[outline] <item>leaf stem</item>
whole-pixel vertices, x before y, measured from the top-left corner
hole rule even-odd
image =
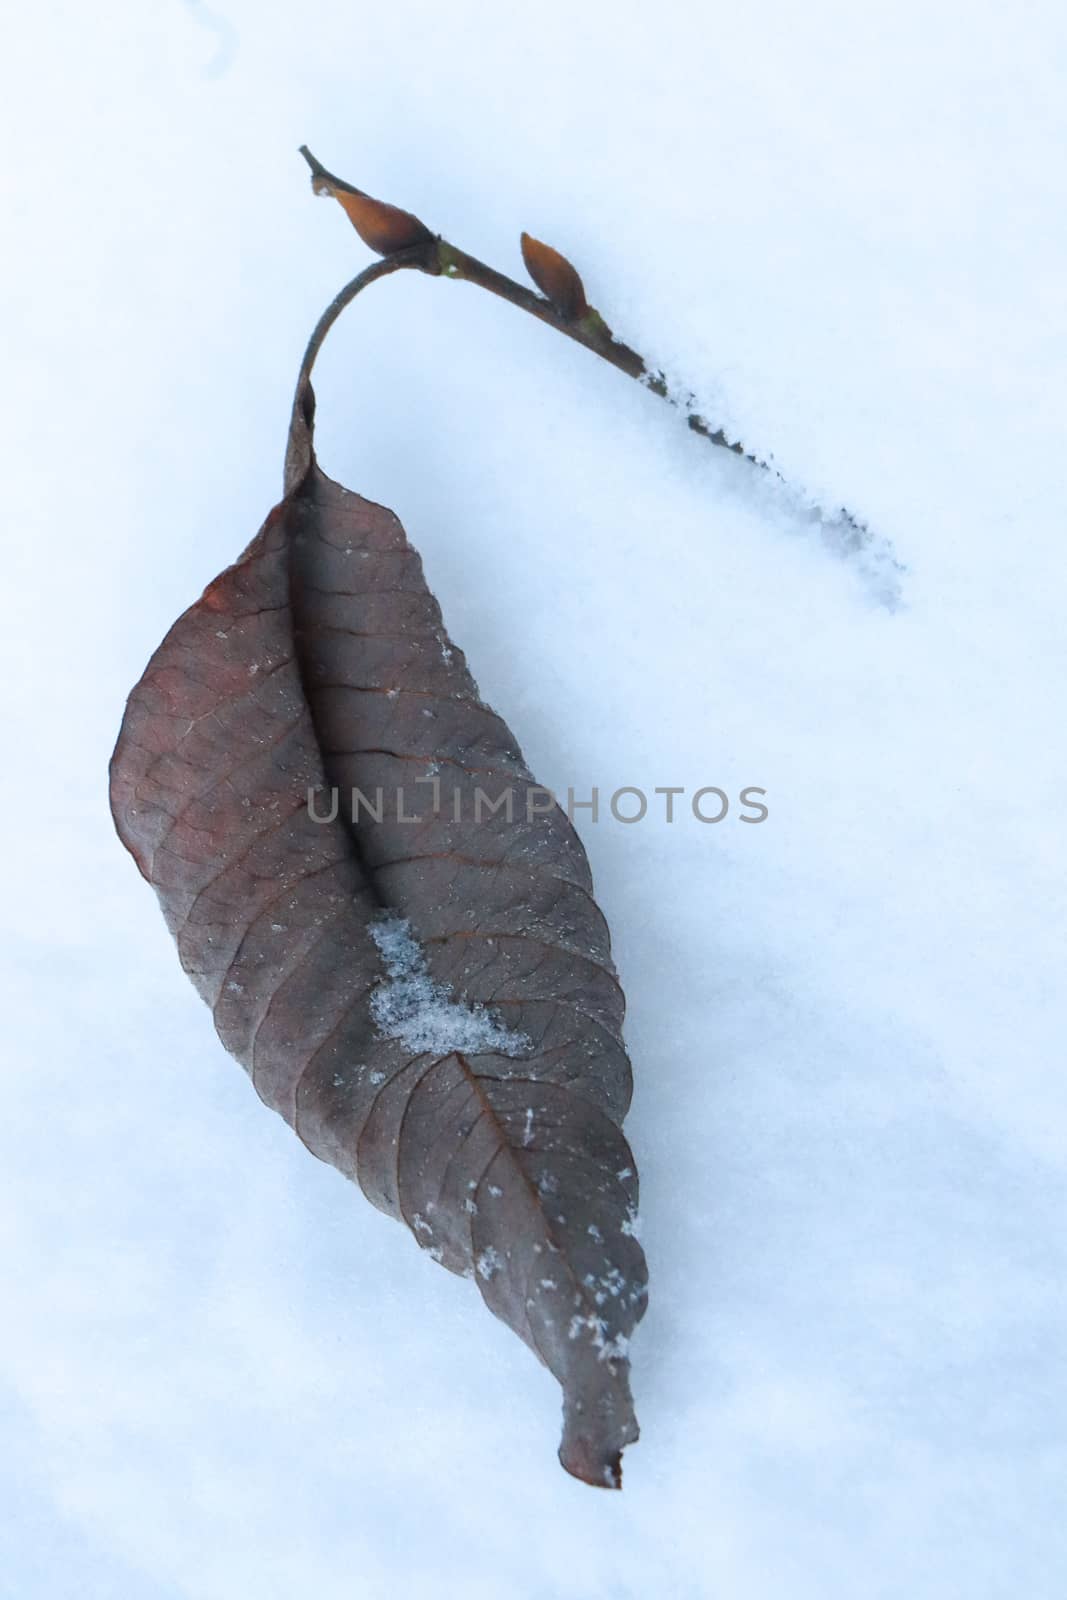
[[[308,341],[298,374],[296,387],[299,394],[309,380],[315,362],[328,333],[346,307],[370,284],[397,271],[409,268],[426,270],[424,260],[426,252],[420,245],[374,261],[342,288],[322,313]]]

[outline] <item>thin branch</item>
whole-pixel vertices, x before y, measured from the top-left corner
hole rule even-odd
[[[616,338],[599,313],[585,303],[580,280],[570,264],[557,257],[578,287],[582,312],[572,316],[546,296],[538,294],[436,235],[409,214],[375,200],[325,169],[305,145],[300,150],[311,170],[314,189],[340,199],[355,227],[373,248],[382,249],[379,239],[390,235],[415,240],[371,265],[341,291],[324,313],[310,339],[297,387],[306,380],[323,339],[341,311],[371,282],[394,271],[411,267],[431,275],[474,283],[578,343],[661,398],[684,415],[689,429],[715,446],[738,456],[789,487],[780,471],[711,424],[694,409],[694,397],[680,398],[670,392],[662,371],[652,368],[641,354]],[[849,530],[848,543],[859,546],[870,537],[868,526],[843,507],[833,514],[814,508],[825,525]]]
[[[309,339],[298,374],[296,387],[298,394],[308,381],[315,362],[328,333],[345,308],[370,284],[397,271],[409,268],[425,269],[421,247],[413,247],[372,263],[341,289],[321,315]]]
[[[652,371],[639,353],[615,337],[598,312],[591,309],[580,319],[569,319],[546,298],[538,295],[442,239],[438,246],[441,275],[474,283],[536,317],[594,353],[674,406],[686,410],[689,427],[713,443],[743,457],[764,470],[774,470],[738,443],[730,441],[721,430],[712,430],[705,420],[691,412],[688,405],[670,394],[662,373]]]

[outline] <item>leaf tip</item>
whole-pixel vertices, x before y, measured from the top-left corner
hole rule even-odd
[[[562,1443],[557,1456],[565,1470],[580,1481],[594,1487],[618,1490],[622,1489],[622,1449],[617,1449],[604,1456],[592,1449],[587,1440]]]
[[[571,1475],[592,1486],[619,1490],[622,1486],[622,1457],[624,1449],[639,1438],[639,1431],[630,1396],[628,1373],[620,1368],[610,1373],[600,1395],[592,1394],[586,1388],[584,1401],[579,1399],[575,1391],[564,1390],[564,1427],[558,1455],[561,1464]]]

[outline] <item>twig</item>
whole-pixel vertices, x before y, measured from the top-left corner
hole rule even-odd
[[[426,270],[419,248],[409,248],[372,263],[341,289],[322,313],[308,341],[298,374],[296,387],[298,394],[309,379],[315,362],[328,333],[345,308],[368,286],[379,279],[406,268]]]
[[[311,338],[301,369],[301,382],[306,379],[327,331],[340,313],[362,289],[377,278],[400,269],[413,268],[432,275],[473,283],[524,311],[578,343],[681,411],[690,430],[716,446],[742,458],[788,487],[787,481],[778,469],[714,427],[694,409],[694,397],[681,398],[671,393],[661,370],[651,368],[641,354],[617,339],[598,312],[587,304],[581,280],[572,265],[548,247],[523,235],[523,253],[532,276],[545,293],[536,293],[433,233],[411,214],[369,196],[326,170],[305,145],[300,150],[311,170],[313,188],[340,201],[363,240],[384,257],[348,283],[323,314]],[[850,530],[848,542],[858,547],[870,538],[868,527],[844,506],[831,515],[816,507],[813,512],[826,525]]]

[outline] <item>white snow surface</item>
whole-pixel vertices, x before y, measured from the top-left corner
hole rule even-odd
[[[386,978],[373,990],[369,1009],[381,1036],[399,1040],[411,1054],[431,1053],[439,1057],[455,1052],[473,1053],[490,1052],[513,1058],[528,1054],[532,1042],[522,1033],[509,1029],[483,1006],[455,999],[449,986],[434,982],[429,974],[427,959],[406,918],[388,913],[371,922],[369,932],[382,957]]]
[[[12,10],[0,59],[5,117],[5,614],[4,1091],[0,1124],[0,1508],[3,1600],[392,1600],[646,1600],[1060,1600],[1067,1563],[1067,1091],[1064,1080],[1064,425],[1067,418],[1067,20],[1053,2],[740,5],[327,3],[45,4]],[[262,1106],[182,972],[156,903],[111,831],[103,774],[126,694],[171,621],[249,541],[278,495],[294,371],[318,311],[370,258],[335,204],[313,198],[297,147],[305,140],[326,165],[517,277],[523,228],[568,254],[608,323],[796,487],[796,500],[694,436],[658,398],[508,306],[461,283],[404,274],[374,286],[334,332],[316,375],[324,469],[400,514],[485,697],[509,720],[539,781],[580,796],[636,785],[651,801],[638,824],[578,810],[627,1003],[636,1092],[626,1128],[639,1168],[651,1304],[629,1347],[643,1437],[626,1452],[621,1495],[582,1486],[558,1468],[559,1388],[467,1282],[441,1269]],[[807,497],[860,514],[906,567],[895,610],[802,512]],[[721,824],[699,824],[687,798],[705,785],[732,797]],[[737,794],[763,786],[768,820],[743,824]],[[685,786],[670,825],[654,787]]]

